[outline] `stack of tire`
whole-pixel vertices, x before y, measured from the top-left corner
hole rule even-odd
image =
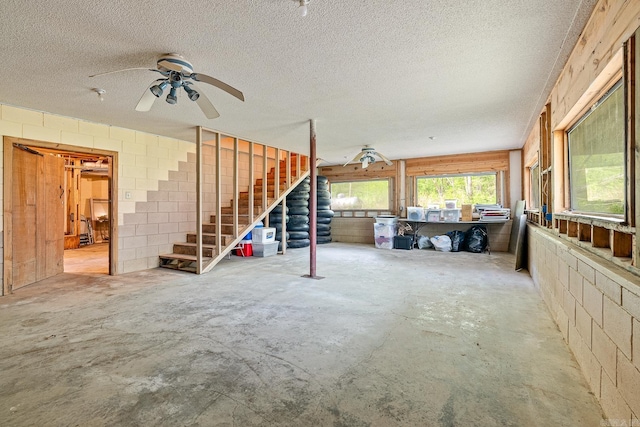
[[[310,179],[306,178],[290,193],[286,196],[286,203],[288,208],[289,220],[287,224],[288,239],[287,240],[287,248],[295,249],[296,248],[302,248],[310,246],[309,233],[309,214],[308,201],[310,197]]]
[[[317,237],[317,244],[324,244],[332,242],[331,233],[331,223],[334,212],[330,209],[331,201],[331,195],[329,189],[328,179],[323,176],[317,176],[317,223],[316,227]]]
[[[282,251],[282,204],[279,204],[273,209],[269,215],[269,221],[270,227],[274,227],[276,230],[276,234],[275,238],[279,243],[278,247],[278,251]],[[288,211],[288,206],[285,211],[285,223],[289,223],[289,216],[287,215]],[[289,236],[288,231],[285,236],[288,241]]]

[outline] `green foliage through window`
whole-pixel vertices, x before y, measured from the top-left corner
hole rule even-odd
[[[335,210],[348,210],[352,209],[373,210],[388,210],[390,205],[389,200],[389,180],[373,180],[369,181],[359,181],[331,183],[331,207]]]
[[[431,205],[437,205],[441,208],[445,208],[445,200],[456,199],[458,208],[463,204],[493,204],[497,202],[496,185],[496,173],[486,174],[432,177],[425,177],[417,178],[417,205],[427,207]]]
[[[610,91],[568,132],[569,142],[569,153],[571,208],[579,212],[624,215],[625,199],[625,150],[624,91],[620,83]]]

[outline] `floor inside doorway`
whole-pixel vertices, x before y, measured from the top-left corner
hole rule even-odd
[[[77,249],[68,249],[64,251],[64,272],[78,274],[109,274],[109,242],[99,243],[82,246]]]

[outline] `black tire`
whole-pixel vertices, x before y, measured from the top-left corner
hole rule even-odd
[[[308,216],[309,212],[310,212],[308,208],[306,207],[293,207],[289,210],[289,214],[292,215],[301,215]]]
[[[335,215],[334,211],[330,210],[320,210],[322,211],[317,211],[317,216],[320,217],[326,217],[331,218]]]
[[[331,194],[329,191],[325,190],[318,190],[317,193],[317,198],[320,199],[331,199]]]
[[[274,223],[272,222],[270,226],[271,227],[275,228],[277,233],[280,233],[282,229],[282,227],[281,223]]]
[[[331,236],[318,236],[317,239],[316,243],[319,244],[326,244],[331,242],[332,240]]]
[[[330,204],[331,202],[331,197],[319,197],[317,198],[317,202],[320,206],[320,204]]]
[[[302,248],[310,246],[310,240],[308,239],[302,239],[298,240],[291,240],[287,242],[287,248],[294,249],[298,248]]]
[[[301,240],[310,238],[309,237],[309,233],[306,231],[291,231],[289,232],[290,236],[289,241]]]
[[[328,179],[327,177],[318,175],[316,178],[318,184],[321,184],[319,183],[326,185],[328,184]]]
[[[287,202],[288,204],[290,200],[308,200],[310,197],[309,191],[305,192],[294,192],[296,191],[289,193],[286,198],[287,198]]]
[[[317,231],[329,231],[331,230],[331,226],[328,224],[326,224],[318,223],[316,226]]]
[[[276,233],[275,240],[279,241],[280,243],[282,240],[282,235],[281,231]],[[286,240],[289,240],[290,236],[289,232],[287,232],[286,235]]]
[[[303,179],[302,183],[310,184],[310,177],[307,177]]]
[[[329,230],[325,231],[317,231],[316,234],[318,236],[331,236],[331,231]]]
[[[327,191],[329,190],[329,186],[325,184],[322,184],[318,183],[316,189],[316,191]]]
[[[282,205],[277,205],[276,208],[275,206],[271,212],[271,214],[281,214],[282,212]],[[288,212],[288,208],[287,206],[286,212]]]
[[[281,223],[282,221],[282,215],[280,214],[270,214],[269,219],[270,224],[277,223]],[[290,220],[290,216],[287,215],[285,218],[285,222],[289,222]]]
[[[311,229],[310,228],[309,224],[296,224],[294,225],[288,225],[287,228],[288,231],[303,231],[307,232]]]
[[[300,184],[292,191],[297,192],[309,192],[310,188],[310,184],[305,182],[304,182]]]
[[[317,212],[321,211],[330,210],[331,206],[332,205],[318,205],[316,210]]]
[[[308,207],[308,201],[305,199],[293,199],[291,200],[287,200],[287,203],[288,207],[294,208],[295,207]]]
[[[317,219],[316,220],[318,225],[323,224],[329,224],[332,222],[332,218],[328,217],[317,217]]]
[[[291,215],[290,217],[289,215],[289,220],[288,224],[291,225],[304,224],[308,224],[309,222],[309,217],[304,215]]]

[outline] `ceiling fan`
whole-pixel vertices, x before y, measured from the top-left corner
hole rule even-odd
[[[150,110],[156,98],[162,96],[164,90],[169,86],[169,93],[166,97],[166,102],[170,104],[177,104],[177,90],[183,88],[191,101],[195,101],[208,119],[218,118],[220,115],[208,98],[198,89],[194,82],[210,84],[226,92],[244,102],[244,96],[242,92],[219,80],[207,75],[193,72],[192,64],[176,53],[170,53],[159,56],[155,69],[143,68],[131,68],[96,74],[88,77],[94,77],[126,71],[135,70],[147,70],[160,73],[163,77],[154,81],[143,94],[135,108],[136,111],[146,112]]]
[[[343,167],[345,167],[350,163],[358,161],[361,162],[363,169],[368,167],[368,166],[376,162],[375,156],[377,156],[384,161],[387,165],[391,166],[393,163],[388,158],[381,154],[375,151],[375,149],[366,145],[365,145],[360,153],[355,156],[352,160],[346,163]]]

